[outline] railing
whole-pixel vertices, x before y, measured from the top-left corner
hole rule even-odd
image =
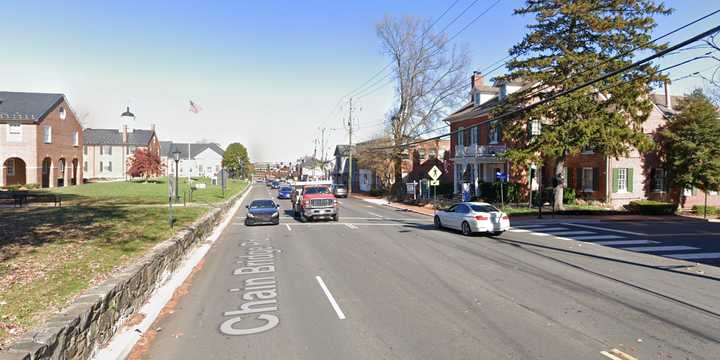
[[[455,157],[465,157],[488,156],[501,156],[507,149],[506,145],[499,144],[497,145],[480,145],[475,144],[467,146],[455,146]]]

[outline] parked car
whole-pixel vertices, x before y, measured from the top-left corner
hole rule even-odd
[[[346,189],[345,185],[341,184],[336,184],[334,185],[333,186],[333,193],[336,197],[341,198],[346,198],[348,195],[347,189]]]
[[[289,186],[283,186],[279,188],[277,198],[280,199],[291,199],[293,188]]]
[[[486,203],[478,202],[461,202],[453,205],[446,210],[437,211],[434,217],[434,224],[437,229],[443,227],[460,230],[464,235],[468,236],[474,233],[488,233],[494,236],[498,236],[510,228],[510,223],[508,215],[491,205]]]
[[[272,181],[271,184],[271,188],[273,189],[277,189],[281,186],[280,185],[279,181]]]
[[[272,200],[268,199],[262,199],[260,200],[254,200],[248,205],[246,205],[247,211],[245,222],[246,226],[262,224],[268,224],[279,225],[279,205]]]

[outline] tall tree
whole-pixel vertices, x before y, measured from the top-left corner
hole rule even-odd
[[[469,59],[467,48],[458,48],[450,45],[447,35],[443,33],[432,33],[431,24],[428,20],[410,17],[399,19],[385,17],[377,26],[377,33],[382,42],[382,51],[392,59],[392,72],[396,85],[396,103],[389,112],[389,121],[388,132],[394,147],[392,158],[394,164],[395,192],[402,191],[402,149],[399,145],[416,138],[423,132],[429,130],[443,118],[447,110],[458,105],[464,98],[466,94],[464,87]]]
[[[534,22],[528,25],[529,33],[508,52],[514,57],[508,64],[508,74],[498,79],[502,81],[520,80],[529,85],[510,95],[504,106],[498,107],[497,113],[505,112],[549,97],[632,63],[634,53],[645,50],[655,51],[664,48],[664,44],[649,43],[652,29],[656,26],[654,16],[670,14],[671,10],[653,0],[526,0],[526,5],[515,10],[516,15],[534,15]],[[555,169],[555,205],[557,210],[563,209],[563,176],[567,158],[588,149],[610,156],[618,157],[626,155],[634,148],[647,151],[652,144],[640,129],[652,108],[650,101],[637,101],[647,98],[651,84],[663,79],[656,66],[645,65],[601,81],[593,87],[588,87],[527,111],[522,116],[502,122],[504,138],[518,143],[506,155],[515,164],[544,163]],[[532,120],[543,124],[541,134],[533,137],[527,129]]]
[[[224,153],[222,163],[223,167],[228,170],[233,177],[247,177],[251,170],[252,170],[247,150],[245,146],[239,143],[230,143]]]
[[[128,166],[128,174],[132,177],[142,177],[146,180],[153,176],[160,176],[164,167],[158,154],[147,149],[140,148],[135,150],[132,157],[127,160]]]
[[[668,171],[668,181],[682,189],[693,187],[704,191],[720,191],[720,113],[711,100],[698,89],[678,104],[679,113],[670,119],[665,130],[661,133]]]
[[[380,136],[373,139],[357,145],[356,150],[356,154],[359,168],[364,169],[369,169],[378,177],[381,182],[377,188],[384,189],[389,189],[395,174],[394,169],[394,164],[391,156],[393,151],[386,149],[392,145],[392,140],[384,136]]]

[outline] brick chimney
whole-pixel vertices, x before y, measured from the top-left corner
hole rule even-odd
[[[480,74],[482,73],[475,70],[471,76],[471,90],[475,90],[476,88],[481,87],[485,85],[485,80],[484,75]]]
[[[664,90],[665,100],[665,104],[668,109],[672,110],[672,102],[670,92],[670,88],[668,80],[665,80],[664,83]]]

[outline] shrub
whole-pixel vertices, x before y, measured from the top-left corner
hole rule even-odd
[[[369,191],[369,195],[372,196],[377,197],[385,195],[385,191],[381,189],[375,188],[373,188]]]
[[[565,187],[563,191],[563,200],[564,204],[574,204],[576,200],[576,193],[574,188]]]
[[[518,203],[522,201],[521,196],[522,187],[521,184],[515,183],[502,183],[502,193],[503,197],[501,198],[501,182],[482,182],[478,184],[479,196],[484,201],[491,203],[500,203],[502,199],[506,203]]]
[[[701,215],[705,214],[705,206],[703,205],[693,205],[692,210],[693,213]],[[710,215],[715,215],[719,213],[719,211],[718,207],[714,206],[707,206],[707,214]]]
[[[637,214],[648,215],[670,215],[675,213],[677,209],[677,205],[676,204],[657,201],[647,200],[641,200],[637,201],[633,201],[624,207],[629,211]]]

